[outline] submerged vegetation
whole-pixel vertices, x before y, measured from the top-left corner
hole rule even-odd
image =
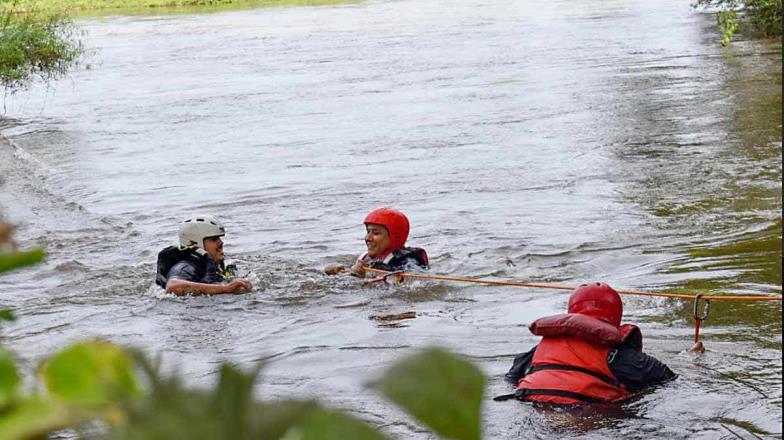
[[[782,11],[781,0],[697,0],[695,7],[707,8],[712,7],[720,8],[717,14],[717,24],[722,36],[722,45],[729,45],[737,29],[741,26],[747,29],[749,35],[765,37],[782,36]]]

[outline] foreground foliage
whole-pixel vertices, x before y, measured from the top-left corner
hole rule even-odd
[[[43,250],[39,248],[27,251],[19,251],[15,242],[12,240],[13,226],[3,221],[2,215],[0,212],[0,273],[35,264],[43,260],[45,254]],[[9,314],[4,314],[0,310],[0,319],[11,319]]]
[[[13,355],[0,345],[0,439],[9,440],[43,438],[55,431],[69,429],[80,431],[82,438],[97,438],[118,440],[221,439],[243,440],[247,439],[328,440],[361,439],[380,440],[388,438],[365,422],[346,413],[328,408],[314,400],[285,400],[267,401],[255,399],[252,391],[261,368],[246,373],[227,363],[220,367],[217,384],[210,390],[188,388],[176,377],[163,377],[158,366],[140,352],[125,349],[105,341],[96,340],[79,342],[49,357],[37,369],[38,386],[25,390]],[[438,348],[430,348],[399,361],[370,386],[404,409],[443,437],[459,440],[475,440],[480,438],[480,404],[484,389],[485,377],[477,368],[462,358]],[[0,262],[0,273],[33,264],[45,256],[41,250],[18,252],[10,237],[12,228],[0,221]],[[11,312],[0,310],[0,323],[15,319]]]
[[[716,7],[720,9],[717,15],[717,24],[722,34],[722,45],[729,45],[735,32],[740,24],[747,25],[752,33],[765,37],[780,36],[782,32],[782,11],[781,0],[697,0],[695,7]]]
[[[81,33],[67,16],[60,13],[45,13],[32,11],[22,14],[10,12],[16,2],[9,0],[0,0],[0,83],[7,89],[13,90],[28,87],[36,78],[47,82],[65,75],[77,62],[83,51]]]
[[[383,439],[388,438],[365,422],[346,413],[328,408],[314,400],[290,400],[264,401],[254,399],[252,391],[259,369],[246,373],[228,364],[221,365],[217,384],[212,390],[190,389],[184,386],[177,377],[165,378],[146,357],[104,341],[84,341],[69,347],[51,357],[38,368],[39,390],[25,393],[20,388],[20,376],[8,351],[0,350],[0,439],[35,439],[65,428],[81,430],[83,437],[125,440],[142,439],[295,439]],[[460,440],[480,439],[479,408],[485,378],[474,366],[461,358],[440,349],[431,348],[403,360],[394,365],[375,386],[386,396],[443,437]],[[435,368],[447,368],[447,378],[433,382]],[[402,390],[395,388],[400,384],[419,384],[420,387],[404,386]]]

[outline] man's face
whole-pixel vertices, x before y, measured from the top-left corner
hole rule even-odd
[[[223,242],[221,237],[208,237],[203,240],[204,249],[208,254],[216,263],[221,263],[224,259],[223,246]]]
[[[390,244],[390,239],[388,231],[384,226],[377,224],[370,223],[366,225],[366,232],[365,241],[368,251],[367,253],[372,259],[380,255],[385,251],[386,251]]]

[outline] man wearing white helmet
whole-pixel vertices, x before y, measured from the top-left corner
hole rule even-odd
[[[156,283],[170,292],[179,296],[188,294],[199,295],[207,295],[229,293],[244,293],[252,291],[252,284],[247,279],[234,279],[233,267],[224,265],[223,242],[221,238],[225,235],[225,228],[214,216],[200,215],[185,220],[179,224],[179,246],[170,246],[162,250],[158,256]]]

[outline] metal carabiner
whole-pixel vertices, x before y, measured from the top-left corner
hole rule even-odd
[[[699,303],[700,299],[705,295],[703,294],[698,294],[695,296],[694,303],[693,314],[695,321],[703,321],[707,319],[709,315],[710,309],[710,300],[704,299],[704,302],[702,315],[699,314]]]
[[[702,316],[699,312],[699,302],[703,295],[704,294],[696,294],[694,301],[693,315],[695,322],[694,345],[689,351],[700,353],[704,352],[704,346],[700,339],[700,330],[702,322],[708,318],[710,309],[710,300],[704,300]]]

